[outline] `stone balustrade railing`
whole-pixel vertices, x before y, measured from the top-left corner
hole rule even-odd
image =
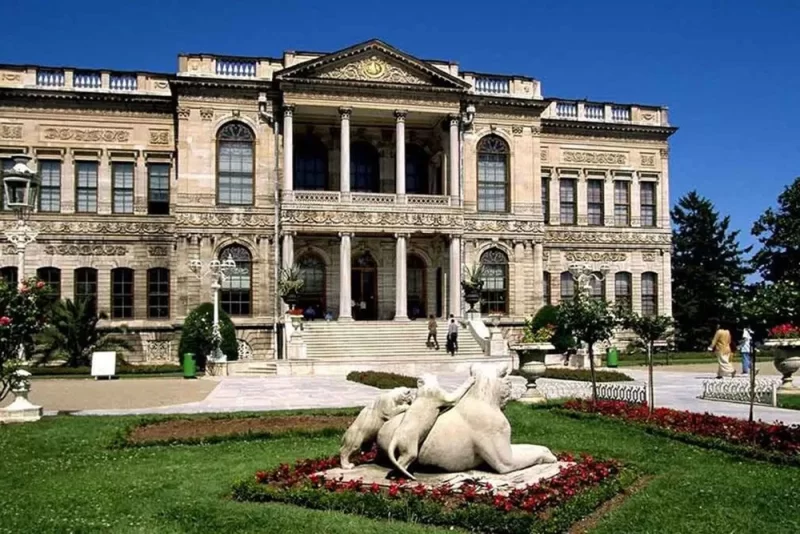
[[[252,78],[256,77],[257,67],[257,61],[252,59],[220,58],[216,58],[215,65],[215,73],[220,76],[242,78]]]
[[[0,71],[0,85],[5,87],[36,88],[49,90],[107,92],[134,92],[170,95],[170,83],[166,76],[142,73],[124,73],[94,70],[63,68],[29,67],[2,67]]]
[[[284,191],[282,195],[282,201],[300,204],[316,205],[321,204],[337,204],[342,203],[357,204],[367,206],[391,206],[404,203],[413,207],[425,208],[430,207],[435,208],[448,207],[452,205],[450,197],[445,195],[433,195],[411,194],[399,197],[395,194],[358,192],[344,193],[337,191],[300,190]]]
[[[581,101],[556,100],[551,102],[543,114],[543,118],[554,119],[613,123],[625,123],[658,126],[669,126],[666,108],[640,106],[636,105],[622,105],[606,103],[596,103]]]
[[[503,95],[511,95],[511,81],[507,78],[479,77],[475,79],[475,92],[480,94]]]

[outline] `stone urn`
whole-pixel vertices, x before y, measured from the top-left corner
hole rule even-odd
[[[800,339],[769,339],[765,341],[764,346],[774,350],[775,356],[773,359],[773,365],[782,375],[782,383],[779,389],[784,390],[792,390],[797,389],[793,386],[792,379],[792,375],[800,369]]]
[[[21,369],[14,372],[15,378],[12,391],[15,396],[15,400],[10,405],[4,409],[0,409],[0,423],[13,423],[34,422],[40,420],[44,412],[41,407],[33,404],[27,399],[31,388],[30,380],[32,375],[27,371]]]
[[[462,281],[462,288],[464,295],[464,299],[470,307],[470,311],[474,311],[474,305],[480,301],[480,297],[483,285],[483,281],[480,281],[476,284],[468,284]]]
[[[303,319],[304,321],[303,315],[300,314],[290,313],[289,318],[290,316],[291,323],[295,330],[295,331],[302,330],[303,326]]]
[[[283,301],[291,308],[292,308],[297,304],[299,297],[297,290],[290,290],[282,296]]]
[[[519,357],[520,365],[520,370],[528,380],[526,393],[518,401],[531,404],[545,402],[546,398],[538,389],[535,382],[544,375],[546,371],[545,358],[547,353],[555,350],[555,346],[548,342],[537,342],[535,343],[521,343],[511,346],[511,349],[516,351]]]

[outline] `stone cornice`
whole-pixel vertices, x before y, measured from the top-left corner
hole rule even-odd
[[[78,90],[52,90],[36,88],[25,88],[5,87],[0,89],[0,98],[29,98],[59,100],[70,100],[90,102],[114,102],[151,104],[172,104],[172,95],[145,94],[133,92],[127,93],[105,92],[86,92]]]
[[[605,133],[610,137],[616,135],[628,137],[635,136],[640,136],[645,138],[666,140],[679,129],[677,127],[655,126],[640,125],[617,123],[604,123],[584,121],[576,121],[553,119],[542,119],[541,123],[544,135],[555,133],[573,133],[586,132],[590,134],[599,132]]]
[[[620,231],[598,230],[594,231],[587,229],[576,230],[572,229],[557,229],[553,227],[546,227],[544,232],[546,245],[552,245],[564,243],[595,244],[633,244],[670,245],[672,236],[669,230],[654,231],[634,230]]]

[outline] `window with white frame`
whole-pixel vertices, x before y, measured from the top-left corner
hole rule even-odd
[[[604,179],[589,179],[587,182],[587,206],[588,224],[592,226],[602,226],[604,223]]]
[[[39,196],[39,211],[44,212],[60,212],[61,192],[61,161],[57,160],[39,160],[39,174],[41,182]]]
[[[640,205],[641,227],[656,227],[657,201],[657,183],[654,181],[644,180],[640,182]]]
[[[576,196],[577,178],[561,178],[559,181],[559,196],[560,224],[565,225],[575,225],[577,221]]]
[[[614,216],[615,226],[622,227],[630,226],[630,181],[624,180],[616,180],[614,183]]]
[[[129,162],[116,162],[112,164],[112,175],[113,203],[112,212],[120,214],[132,214],[134,211],[134,164]]]
[[[76,180],[75,187],[76,203],[75,210],[79,213],[97,213],[97,207],[98,167],[98,161],[78,161],[75,166]]]

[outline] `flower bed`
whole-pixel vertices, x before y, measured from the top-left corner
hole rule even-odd
[[[595,404],[585,400],[571,400],[562,406],[569,412],[603,416],[640,425],[648,430],[696,444],[778,463],[800,464],[800,426],[795,425],[791,426],[758,422],[750,423],[744,420],[728,417],[662,408],[657,408],[651,417],[648,413],[647,405],[641,404],[633,404],[617,401],[599,401]]]
[[[551,479],[502,495],[489,485],[476,481],[455,489],[447,484],[431,488],[418,484],[410,484],[400,480],[385,489],[376,484],[367,485],[358,480],[345,482],[337,479],[329,479],[317,473],[339,466],[339,457],[296,461],[294,466],[283,464],[274,470],[257,472],[253,480],[238,482],[233,488],[233,499],[240,501],[275,501],[319,509],[355,513],[379,519],[390,519],[460,527],[475,531],[504,533],[542,531],[560,532],[595,509],[598,505],[616,495],[634,479],[630,471],[621,471],[617,462],[598,460],[586,455],[577,459],[562,453],[559,460],[576,462]],[[376,455],[375,450],[360,455],[356,463],[372,462]]]

